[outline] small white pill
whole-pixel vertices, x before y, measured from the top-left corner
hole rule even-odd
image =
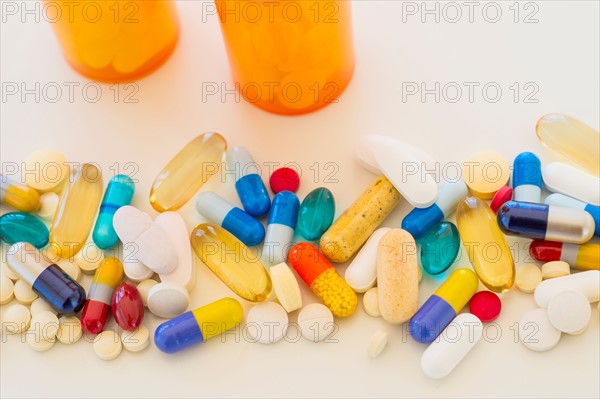
[[[372,234],[360,250],[354,259],[347,268],[345,274],[345,280],[355,292],[360,293],[364,292],[375,285],[377,276],[377,262],[376,264],[378,245],[380,240],[391,228],[379,228]]]
[[[382,316],[379,310],[378,297],[378,292],[377,287],[373,287],[366,291],[363,297],[363,307],[366,313],[371,316],[376,317]]]
[[[150,342],[149,331],[144,325],[140,325],[136,330],[130,331],[124,330],[121,335],[121,340],[125,349],[131,352],[138,352],[143,350],[148,347]]]
[[[92,243],[88,242],[84,246],[73,258],[73,259],[76,264],[80,268],[83,273],[88,274],[94,274],[96,270],[100,264],[104,259],[103,251],[96,246]]]
[[[303,337],[309,341],[318,342],[325,340],[334,330],[334,320],[332,312],[325,305],[318,303],[313,303],[303,307],[298,314],[298,323]]]
[[[55,314],[57,313],[45,300],[41,298],[37,298],[31,303],[30,310],[31,315],[34,316],[39,313],[45,311],[51,312],[51,313]]]
[[[155,315],[159,317],[168,319],[173,318],[185,312],[189,305],[189,295],[185,288],[173,282],[163,282],[153,286],[148,292],[147,305],[150,311]]]
[[[123,245],[123,257],[122,255],[123,262],[124,272],[127,277],[133,281],[138,282],[148,279],[152,279],[154,272],[147,267],[137,258],[137,254],[138,250],[135,243],[127,243]]]
[[[296,310],[302,307],[302,299],[299,285],[293,273],[287,263],[283,262],[273,266],[269,269],[271,277],[273,289],[279,302],[288,313]]]
[[[547,311],[549,321],[559,331],[573,335],[581,334],[587,327],[590,321],[591,313],[591,308],[588,300],[584,295],[576,291],[564,291],[554,296],[548,304]]]
[[[148,306],[148,296],[150,289],[159,283],[155,280],[151,279],[147,279],[142,281],[137,285],[137,289],[143,302],[144,306]]]
[[[37,340],[43,340],[50,341],[55,339],[59,327],[59,323],[58,318],[53,312],[45,311],[40,311],[40,312],[32,316],[27,334],[35,334]]]
[[[19,334],[28,329],[30,324],[31,316],[29,309],[25,306],[20,304],[13,304],[6,309],[3,315],[3,326],[5,331],[9,334]]]
[[[103,360],[113,360],[121,353],[122,349],[122,344],[119,336],[115,332],[107,330],[102,332],[95,338],[93,346],[94,351],[99,358]]]
[[[80,281],[82,274],[80,267],[77,264],[66,259],[62,259],[58,261],[57,265],[68,275],[74,280],[78,282]]]
[[[17,280],[14,286],[14,295],[17,300],[21,303],[25,305],[30,305],[38,296],[32,289],[26,281],[22,280]]]
[[[14,282],[15,282],[20,279],[19,275],[14,272],[8,265],[5,260],[5,254],[2,254],[3,258],[0,260],[1,264],[1,269],[2,275],[7,277]]]
[[[530,350],[537,351],[546,351],[551,349],[558,344],[562,333],[554,327],[549,321],[546,309],[534,309],[524,314],[519,322],[519,335],[521,343]]]
[[[76,342],[81,338],[83,333],[80,320],[74,316],[64,316],[59,319],[59,327],[56,336],[59,341],[65,344],[72,344]]]
[[[539,267],[531,264],[526,265],[522,266],[516,270],[516,279],[515,283],[520,290],[525,293],[530,294],[534,292],[536,287],[542,282],[542,273]]]
[[[26,337],[27,344],[34,350],[39,352],[43,352],[47,351],[53,347],[56,341],[56,338],[50,339],[49,340],[39,339],[36,334],[30,334],[28,333]]]
[[[11,279],[6,276],[2,275],[0,278],[0,304],[4,304],[8,303],[13,299],[14,295],[14,284]]]
[[[389,333],[382,330],[378,330],[371,338],[368,345],[368,353],[371,358],[376,358],[383,350],[386,346],[388,341]]]
[[[560,292],[573,290],[581,293],[588,298],[589,303],[599,302],[600,298],[600,271],[596,270],[588,270],[590,271],[581,272],[562,277],[550,279],[546,280],[539,284],[534,293],[534,298],[538,306],[545,308],[553,297]]]
[[[39,217],[45,220],[51,220],[53,217],[57,208],[59,200],[59,196],[54,192],[48,192],[41,195],[40,198],[41,206],[37,213]]]
[[[542,265],[542,276],[544,280],[554,278],[566,276],[570,274],[570,267],[568,263],[563,261],[551,261],[553,262],[548,262]]]
[[[286,334],[288,326],[288,315],[286,311],[282,306],[275,302],[263,302],[252,307],[248,314],[245,327],[250,338],[255,341],[265,344],[278,342]]]

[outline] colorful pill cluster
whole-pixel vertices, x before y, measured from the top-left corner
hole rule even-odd
[[[269,190],[251,153],[240,145],[229,149],[224,136],[211,131],[195,138],[167,162],[152,185],[149,205],[160,214],[154,217],[135,206],[135,181],[124,174],[112,177],[104,191],[102,174],[95,164],[89,162],[68,172],[71,178],[58,184],[46,182],[42,195],[30,186],[2,176],[2,202],[15,210],[0,216],[0,238],[11,246],[7,251],[8,270],[2,278],[2,305],[14,298],[23,304],[31,304],[31,313],[44,311],[77,321],[81,331],[96,336],[93,349],[102,360],[116,359],[123,346],[132,352],[146,348],[150,333],[143,323],[146,309],[156,317],[168,319],[154,331],[154,345],[164,353],[176,353],[245,323],[256,324],[255,341],[268,345],[279,341],[287,331],[288,314],[300,309],[298,320],[302,337],[317,342],[328,338],[334,318],[346,318],[356,314],[360,293],[366,313],[391,325],[406,324],[415,342],[429,344],[420,361],[424,373],[432,378],[445,378],[481,340],[483,324],[497,319],[503,306],[500,297],[515,285],[524,293],[533,293],[539,308],[525,314],[520,322],[536,322],[543,328],[540,343],[524,345],[537,352],[555,347],[563,333],[574,335],[584,332],[589,322],[590,303],[599,301],[600,245],[589,240],[598,235],[600,211],[597,203],[584,203],[580,198],[595,198],[587,186],[581,191],[565,192],[559,176],[547,176],[539,156],[527,151],[514,158],[511,187],[508,162],[497,152],[480,152],[469,157],[464,165],[496,164],[500,178],[491,183],[477,167],[465,167],[463,178],[437,185],[401,178],[390,150],[398,151],[398,159],[426,161],[429,155],[417,148],[390,137],[366,136],[356,154],[361,164],[378,176],[337,219],[334,193],[323,186],[311,190],[301,201],[297,194],[299,180],[282,181],[281,169],[271,175]],[[202,221],[190,232],[178,209],[185,205],[219,169],[236,176],[231,185],[238,198],[229,198],[214,191],[199,191],[194,204]],[[208,268],[236,298],[223,297],[190,311],[196,282],[196,267]],[[538,134],[552,149],[572,149],[572,144],[558,145],[569,119],[545,117],[538,124]],[[516,268],[506,235],[530,239],[529,252],[543,267],[532,264]],[[403,219],[400,226],[380,227],[404,196],[414,207]],[[370,356],[377,357],[387,345],[389,332],[379,330],[368,344]],[[425,277],[438,284],[438,289],[421,304],[419,300],[420,282]],[[451,328],[468,328],[472,336],[452,342],[438,338]],[[124,333],[136,334],[135,346],[109,329],[111,316]],[[16,307],[8,313],[16,320],[30,322],[29,309]],[[303,304],[301,279],[319,303]],[[78,282],[82,272],[94,275],[88,293]],[[59,335],[58,331],[33,349],[47,350]],[[35,159],[57,159],[57,152],[36,152]],[[285,324],[272,336],[264,336],[270,323]],[[452,268],[462,254],[472,267]],[[54,215],[50,229],[38,212]],[[352,260],[343,274],[333,265]],[[89,249],[97,250],[100,256],[90,260]],[[245,318],[243,303],[252,307]],[[44,195],[62,193],[53,201]],[[544,189],[556,192],[544,198]],[[196,266],[193,255],[203,264]],[[446,220],[455,215],[456,223]],[[571,269],[585,271],[571,274]]]

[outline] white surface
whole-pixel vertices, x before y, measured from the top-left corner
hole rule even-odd
[[[218,82],[233,88],[217,19],[209,15],[203,24],[201,1],[185,1],[178,4],[182,27],[180,42],[171,59],[159,70],[137,84],[136,103],[122,102],[133,90],[119,87],[120,101],[114,102],[115,87],[102,85],[102,98],[96,104],[84,101],[80,89],[71,104],[66,88],[57,104],[14,96],[1,103],[0,153],[2,162],[21,162],[32,149],[51,146],[63,152],[69,161],[98,161],[107,177],[136,170],[137,188],[133,204],[155,216],[148,201],[150,185],[165,163],[192,138],[204,131],[215,130],[224,134],[230,144],[246,146],[257,162],[297,162],[302,168],[301,198],[320,184],[333,191],[338,216],[371,182],[374,176],[358,165],[353,151],[357,136],[372,133],[389,135],[425,149],[443,164],[462,161],[479,150],[497,150],[509,160],[524,150],[537,153],[543,164],[559,159],[538,142],[533,129],[539,116],[553,111],[572,115],[597,129],[599,124],[599,7],[596,1],[536,1],[538,23],[526,24],[521,21],[533,10],[520,7],[519,23],[514,23],[513,2],[498,2],[504,14],[497,24],[485,22],[479,5],[470,24],[466,5],[460,22],[434,21],[430,14],[425,24],[418,15],[402,17],[403,1],[363,1],[353,3],[357,64],[353,81],[338,102],[316,113],[294,118],[270,115],[228,94],[224,103],[217,95],[203,99],[202,82]],[[291,327],[288,339],[269,346],[244,342],[243,329],[211,341],[176,355],[161,354],[153,345],[141,353],[123,353],[113,362],[103,362],[94,355],[89,337],[69,346],[58,343],[47,353],[35,353],[17,336],[2,337],[0,348],[0,397],[78,397],[85,394],[96,397],[235,397],[327,396],[380,397],[476,397],[545,396],[598,397],[600,366],[598,312],[593,312],[590,326],[581,336],[564,336],[558,346],[546,353],[532,352],[516,341],[516,323],[525,312],[536,307],[533,297],[514,289],[502,296],[503,310],[495,324],[485,330],[483,339],[448,378],[438,381],[428,379],[418,367],[425,347],[412,341],[405,329],[368,316],[360,308],[352,318],[336,321],[338,330],[322,344],[300,339],[295,343]],[[7,16],[1,28],[1,81],[34,84],[78,82],[81,88],[87,81],[66,66],[49,25],[42,19],[38,24],[30,16],[24,24],[19,16]],[[428,95],[424,104],[417,95],[402,99],[403,82],[434,84],[480,82],[472,103],[465,85],[462,100],[453,103]],[[233,294],[207,268],[198,265],[198,283],[190,298],[193,308]],[[388,347],[377,359],[369,359],[365,349],[374,330],[382,328],[390,332]],[[230,176],[226,185],[214,178],[206,186],[240,206]],[[488,82],[497,82],[504,91],[496,104],[483,101],[480,88]],[[420,295],[421,305],[447,275],[437,278],[424,275]],[[382,225],[396,228],[410,208],[404,200]],[[191,201],[181,210],[190,230],[202,220]],[[526,241],[509,237],[520,263],[528,261]],[[152,332],[161,321],[147,312],[143,322]],[[525,96],[533,91],[528,81],[538,86],[537,103],[524,103]],[[304,303],[316,302],[314,295],[302,284]],[[464,253],[449,271],[470,265]],[[519,102],[515,102],[512,84],[519,82]],[[89,287],[90,276],[84,276],[84,287]],[[343,274],[345,265],[335,266]],[[41,379],[32,385],[31,376]],[[493,343],[497,331],[502,336]]]

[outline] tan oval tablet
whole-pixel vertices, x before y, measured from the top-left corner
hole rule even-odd
[[[418,307],[418,294],[419,282],[416,244],[412,236],[407,231],[400,229],[392,229],[381,238],[377,254],[377,273],[379,310],[384,320],[392,324],[400,324],[410,319],[415,313]]]
[[[543,280],[560,277],[570,275],[570,267],[568,263],[563,261],[553,261],[545,263],[542,267],[542,276]]]
[[[541,283],[542,279],[542,273],[539,267],[529,264],[516,269],[516,285],[522,292],[530,294],[534,292],[536,287]]]

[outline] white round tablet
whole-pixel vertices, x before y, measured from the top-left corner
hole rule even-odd
[[[5,304],[9,302],[13,299],[14,295],[14,284],[11,279],[6,276],[2,275],[0,278],[0,304]]]
[[[379,310],[378,297],[378,292],[377,287],[373,287],[366,291],[363,297],[363,307],[366,313],[371,316],[376,317],[382,316]]]
[[[36,334],[36,339],[49,341],[53,340],[56,336],[59,327],[59,323],[58,318],[55,314],[49,311],[41,311],[31,317],[30,325],[27,334]]]
[[[59,200],[59,196],[54,192],[48,192],[41,195],[40,198],[41,206],[37,213],[40,218],[47,220],[51,220],[53,217],[57,208]]]
[[[28,345],[34,350],[40,352],[44,352],[52,348],[56,342],[56,338],[48,340],[41,339],[35,334],[29,334],[28,332],[26,339]]]
[[[123,345],[125,349],[131,352],[137,352],[141,351],[147,347],[150,342],[149,331],[144,325],[140,325],[136,330],[130,331],[124,330],[121,335],[121,340]]]
[[[315,303],[304,306],[300,311],[298,315],[298,323],[303,337],[308,340],[315,342],[320,342],[327,338],[334,330],[334,318],[329,308],[322,304],[318,303]]]
[[[250,339],[256,342],[264,343],[264,344],[277,342],[283,338],[286,333],[289,324],[288,315],[285,309],[279,304],[275,302],[264,302],[256,305],[251,308],[247,316],[245,328]]]
[[[42,298],[36,298],[32,303],[30,307],[30,312],[32,316],[34,316],[39,313],[43,311],[48,311],[54,314],[58,313]]]
[[[173,318],[185,312],[189,305],[189,295],[186,289],[178,284],[173,282],[163,282],[153,286],[148,292],[147,305],[150,311],[155,315],[162,318]]]
[[[382,330],[378,330],[371,338],[368,345],[368,352],[370,357],[373,358],[377,357],[383,350],[386,346],[388,341],[389,333]]]
[[[158,284],[159,283],[155,280],[151,279],[147,279],[142,281],[137,285],[137,289],[141,297],[144,306],[149,306],[147,305],[148,301],[148,295],[151,288]]]
[[[552,261],[546,263],[542,265],[542,275],[544,280],[554,278],[570,275],[570,267],[568,263],[564,261]]]
[[[591,313],[591,307],[586,297],[578,291],[563,291],[554,296],[548,304],[547,311],[549,321],[559,331],[573,335],[581,334],[587,327],[590,321]]]
[[[95,338],[93,346],[94,351],[99,358],[103,360],[110,360],[114,359],[121,353],[122,349],[122,344],[119,336],[113,331],[106,330],[102,332]]]
[[[9,334],[17,334],[27,330],[30,324],[31,316],[29,309],[25,306],[20,304],[14,304],[7,308],[3,314],[3,320],[2,322],[4,330]]]
[[[82,274],[80,267],[75,263],[65,259],[60,259],[57,264],[59,267],[61,269],[74,280],[78,282],[80,281]]]
[[[73,258],[74,262],[78,265],[82,272],[86,274],[94,274],[99,265],[104,259],[104,255],[102,251],[96,246],[93,243],[87,242],[83,247]]]
[[[80,320],[76,317],[72,316],[64,316],[59,319],[59,327],[56,336],[59,341],[65,344],[72,344],[76,342],[81,338],[83,333],[81,324]]]
[[[14,295],[17,300],[21,303],[25,305],[30,305],[38,296],[32,289],[26,281],[22,280],[17,280],[14,286]]]
[[[529,349],[535,351],[546,351],[551,349],[558,344],[562,333],[552,325],[549,320],[546,309],[538,308],[530,311],[523,315],[519,323],[519,337],[522,344]]]

